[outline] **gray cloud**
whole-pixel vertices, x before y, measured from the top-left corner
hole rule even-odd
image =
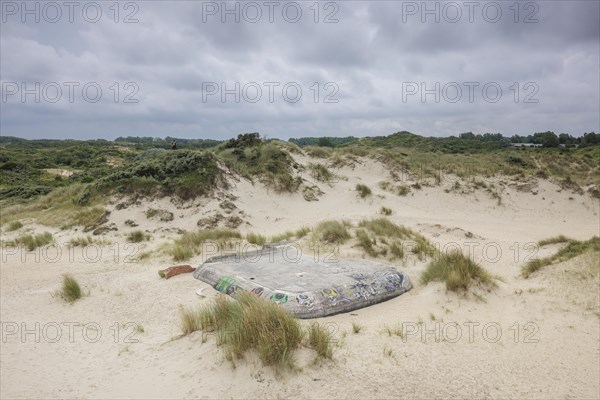
[[[423,2],[320,2],[317,24],[313,2],[279,3],[270,23],[267,6],[261,6],[262,16],[256,23],[245,21],[256,14],[241,15],[238,23],[231,14],[223,24],[220,15],[203,15],[204,11],[223,2],[136,2],[138,23],[123,23],[123,19],[135,9],[120,2],[119,23],[113,22],[112,2],[101,3],[103,14],[98,22],[90,23],[76,9],[74,22],[68,21],[65,8],[58,23],[35,22],[30,14],[24,24],[7,4],[21,6],[21,2],[2,2],[1,61],[3,96],[0,134],[35,138],[113,138],[124,135],[135,135],[228,138],[241,132],[258,131],[270,137],[283,138],[318,135],[380,135],[402,130],[437,136],[455,134],[465,131],[527,134],[544,130],[580,134],[585,131],[600,131],[599,58],[600,3],[592,1],[544,1],[520,3],[517,23],[512,2],[480,2],[470,23],[466,3],[457,1],[463,16],[455,23],[447,21],[456,15],[441,13],[439,23],[432,14],[406,13]],[[224,83],[230,91],[238,81],[242,97],[238,103],[231,93],[221,102],[221,93],[204,92],[207,82]],[[31,89],[37,81],[41,84],[39,103],[30,93],[21,102],[21,93],[9,95],[13,82]],[[297,103],[287,102],[281,91],[287,82],[301,88],[302,96]],[[423,85],[431,91],[438,82],[440,90],[438,103],[435,94],[403,96],[403,90]],[[102,89],[102,97],[94,103],[81,92],[86,83]],[[483,7],[492,9],[497,3],[503,12],[497,23],[482,14]],[[491,94],[498,86],[503,93],[497,102],[486,101],[482,89],[487,82]],[[54,94],[51,81],[62,87],[62,97],[55,103],[48,101]],[[253,98],[258,84],[263,94],[257,103],[244,100],[244,93]],[[303,15],[297,23],[289,21],[296,7],[300,7]],[[76,82],[73,102],[69,101],[67,82]],[[323,19],[334,10],[338,23],[323,23]],[[468,82],[477,82],[472,103],[469,99]],[[522,20],[534,10],[538,23],[526,23]],[[463,91],[459,101],[453,102],[456,85]],[[269,82],[275,85],[273,102],[269,101]],[[446,3],[439,3],[438,9],[452,11]],[[285,6],[290,12],[287,19],[281,13]],[[338,103],[323,102],[328,96]],[[249,3],[238,3],[240,11]],[[287,95],[295,97],[293,86]],[[431,9],[438,3],[428,2]]]

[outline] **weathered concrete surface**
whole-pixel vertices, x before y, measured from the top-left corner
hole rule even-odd
[[[212,285],[217,290],[233,297],[240,291],[250,291],[259,296],[282,305],[292,314],[300,318],[316,318],[350,311],[384,301],[397,296],[411,289],[412,285],[409,277],[390,265],[364,260],[315,260],[315,257],[302,256],[295,246],[278,246],[266,247],[261,250],[240,255],[219,256],[206,260],[194,273],[194,277]]]

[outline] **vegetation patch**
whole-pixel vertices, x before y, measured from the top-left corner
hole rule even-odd
[[[320,222],[315,228],[314,232],[316,239],[317,239],[325,243],[336,244],[341,244],[351,238],[351,236],[347,229],[348,222],[342,222],[331,220]]]
[[[184,335],[199,330],[207,332],[217,332],[217,345],[223,347],[227,359],[234,363],[238,359],[242,359],[247,351],[255,350],[263,364],[269,366],[274,366],[278,373],[295,369],[294,351],[301,345],[304,336],[300,323],[282,308],[273,303],[258,297],[250,293],[239,293],[235,301],[229,300],[224,296],[219,296],[212,304],[191,310],[181,309],[181,328]]]
[[[492,276],[481,266],[458,250],[454,250],[447,254],[439,253],[427,266],[421,277],[421,284],[427,284],[432,281],[436,281],[445,282],[447,290],[456,292],[465,291],[470,287],[473,282],[490,287],[495,287],[496,285]]]
[[[363,184],[357,184],[355,188],[355,189],[358,193],[359,196],[364,199],[372,194],[371,189],[367,186]]]
[[[600,237],[595,236],[587,241],[580,241],[569,239],[566,241],[566,245],[553,255],[545,258],[531,260],[522,267],[522,277],[527,278],[535,272],[546,266],[566,261],[589,251],[600,251]],[[564,243],[564,241],[557,242],[558,237],[539,242],[558,243]]]
[[[307,166],[313,179],[317,181],[328,183],[333,179],[335,175],[331,172],[329,170],[325,165],[318,163],[309,163]]]
[[[43,233],[34,235],[23,235],[18,237],[13,241],[8,244],[15,246],[21,245],[25,247],[30,251],[35,249],[49,244],[53,242],[53,235],[47,231]]]
[[[63,280],[62,287],[60,291],[58,291],[58,295],[66,301],[71,304],[82,297],[82,291],[80,286],[76,279],[70,274],[63,274]]]
[[[220,248],[235,239],[241,239],[242,235],[238,230],[222,228],[216,228],[214,229],[202,229],[195,232],[187,232],[181,235],[168,250],[175,261],[183,261],[189,259],[195,254],[200,254],[202,245],[207,242],[215,242]]]
[[[266,237],[263,235],[258,234],[254,233],[249,233],[246,235],[246,239],[249,243],[258,245],[263,246],[266,242]]]
[[[276,235],[272,237],[271,238],[270,242],[276,243],[280,242],[294,238],[296,239],[300,239],[307,235],[311,230],[311,229],[307,227],[303,227],[299,229],[294,231],[287,231],[283,233]]]
[[[539,241],[538,244],[540,247],[548,245],[553,244],[565,243],[570,241],[570,239],[563,235],[558,235],[560,236],[553,237]]]
[[[9,224],[6,231],[8,232],[17,230],[23,227],[23,224],[19,221],[14,221],[10,223]]]
[[[127,236],[127,241],[131,243],[139,243],[145,241],[147,241],[151,239],[151,235],[144,232],[140,230],[135,230],[137,231],[130,232]]]

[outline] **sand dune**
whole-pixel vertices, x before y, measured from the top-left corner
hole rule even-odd
[[[501,203],[484,189],[452,190],[452,180],[414,190],[402,197],[382,189],[377,183],[391,179],[386,168],[376,161],[364,160],[356,165],[337,170],[338,179],[330,183],[314,182],[324,193],[315,201],[306,201],[301,194],[277,194],[258,183],[231,178],[231,189],[178,207],[167,198],[145,201],[118,210],[119,198],[113,201],[109,222],[119,228],[104,235],[112,244],[88,249],[61,247],[62,254],[48,253],[12,254],[4,248],[0,289],[3,330],[1,353],[1,398],[402,398],[598,398],[600,386],[596,378],[600,373],[600,343],[597,254],[586,254],[542,270],[526,280],[519,276],[520,266],[530,258],[551,254],[562,245],[534,248],[530,245],[545,238],[562,234],[582,241],[600,233],[599,200],[566,191],[546,180],[535,180],[535,193],[520,190],[507,176],[489,179],[501,196]],[[241,231],[269,235],[313,225],[325,219],[346,219],[352,222],[378,216],[382,205],[393,210],[390,220],[421,233],[442,250],[458,245],[464,252],[471,247],[473,257],[492,273],[502,278],[491,292],[477,289],[465,297],[447,292],[442,284],[421,285],[418,278],[428,261],[411,260],[400,267],[412,277],[416,287],[405,295],[368,308],[317,320],[335,332],[336,344],[333,360],[315,364],[310,350],[299,350],[297,357],[301,371],[278,378],[251,353],[233,368],[216,345],[214,337],[197,332],[179,339],[178,306],[208,303],[218,293],[189,274],[162,281],[156,271],[174,263],[161,249],[181,232],[197,229],[197,220],[218,213],[242,218]],[[51,295],[60,285],[61,273],[73,273],[89,294],[71,306]],[[28,223],[22,230],[52,231],[59,245],[83,234],[80,230],[61,231]],[[137,245],[127,244],[124,234],[139,229],[150,232],[153,240]],[[145,217],[149,207],[173,212],[173,221],[165,222]],[[402,325],[412,330],[405,338],[387,335],[383,328]],[[362,253],[350,244],[340,247],[338,258],[361,257]],[[356,195],[356,183],[367,184],[374,193],[363,200]],[[236,208],[228,215],[220,206],[224,199],[233,202]],[[353,335],[351,322],[359,322],[364,330]],[[148,259],[136,260],[140,252],[155,251]],[[1,237],[7,241],[18,234],[4,232]],[[194,293],[204,286],[205,299]],[[136,228],[125,225],[126,220],[135,220]],[[190,263],[198,264],[203,256],[195,256]]]

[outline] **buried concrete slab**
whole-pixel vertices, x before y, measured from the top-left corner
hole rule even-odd
[[[303,256],[297,247],[286,245],[281,246],[266,246],[261,250],[244,253],[213,257],[205,261],[194,273],[194,277],[211,285],[217,290],[233,297],[241,291],[248,291],[283,306],[288,312],[299,318],[317,318],[358,309],[393,298],[411,289],[412,285],[409,277],[391,265],[358,259],[338,260],[317,260],[313,257]]]

